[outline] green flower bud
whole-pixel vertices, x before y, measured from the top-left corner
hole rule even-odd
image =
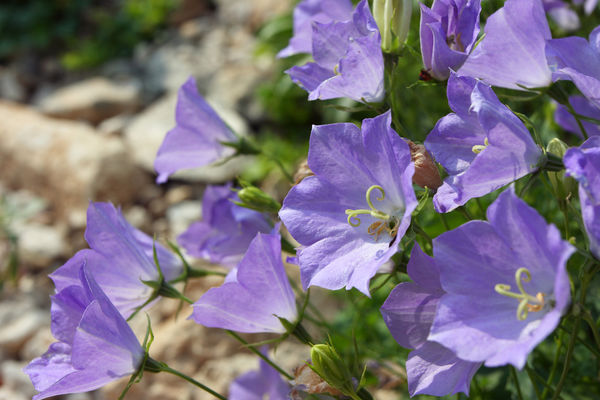
[[[266,212],[277,213],[281,207],[281,204],[264,192],[255,186],[243,184],[244,187],[237,192],[240,202],[234,202],[239,206],[262,212]]]
[[[351,373],[343,360],[332,346],[327,344],[312,345],[311,354],[312,369],[332,387],[340,391],[345,395],[353,398],[357,398],[357,394]]]
[[[548,172],[548,176],[551,184],[556,195],[560,200],[566,199],[570,193],[574,193],[577,187],[576,181],[570,177],[565,177],[565,170],[555,172]],[[546,148],[547,152],[562,159],[568,148],[566,144],[558,138],[553,138],[548,144]]]
[[[381,43],[383,51],[389,53],[398,48],[400,44],[404,43],[408,35],[412,11],[412,0],[374,0],[373,5],[373,14],[380,31],[382,39]]]

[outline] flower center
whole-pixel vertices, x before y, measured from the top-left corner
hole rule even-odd
[[[399,224],[398,217],[389,215],[386,213],[377,209],[373,204],[371,200],[371,193],[376,189],[381,192],[381,196],[376,198],[379,201],[383,201],[385,197],[385,191],[380,185],[373,185],[366,190],[366,201],[370,209],[349,209],[345,210],[346,215],[348,215],[347,223],[353,227],[357,227],[361,225],[361,221],[358,215],[367,214],[379,220],[372,223],[367,229],[367,233],[375,238],[376,242],[383,232],[387,232],[393,239],[397,235]]]
[[[531,282],[531,275],[528,269],[522,267],[517,270],[515,274],[515,280],[520,293],[510,292],[511,286],[506,284],[496,284],[494,288],[497,293],[509,297],[519,300],[519,305],[517,309],[517,319],[522,321],[526,319],[529,312],[537,312],[543,310],[545,303],[545,293],[539,292],[534,296],[527,293],[523,287],[523,282]]]
[[[474,145],[472,148],[472,152],[476,154],[478,154],[486,148],[489,144],[489,143],[487,136],[484,140],[484,145]]]

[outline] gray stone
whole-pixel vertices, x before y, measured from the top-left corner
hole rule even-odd
[[[66,240],[64,227],[59,225],[45,225],[32,222],[24,224],[18,224],[14,230],[19,239],[18,244],[18,250],[21,262],[38,267],[45,267],[53,260],[65,254],[66,248],[65,240]]]
[[[19,81],[18,71],[14,68],[9,67],[7,68],[0,68],[0,98],[6,99],[8,100],[21,102],[25,100],[26,96],[26,92],[24,87]]]
[[[198,221],[201,217],[202,201],[195,201],[187,200],[171,206],[167,210],[167,219],[169,223],[169,230],[172,236],[175,237],[181,234],[188,228],[191,223]]]
[[[20,400],[24,399],[29,400],[34,395],[35,391],[27,375],[22,370],[27,364],[27,362],[18,362],[10,360],[4,360],[0,365],[0,374],[2,378],[2,384],[0,387],[0,400]]]
[[[141,88],[140,82],[132,78],[117,80],[112,80],[102,77],[94,77],[65,86],[52,91],[47,90],[36,96],[35,103],[39,110],[48,115],[55,117],[87,121],[96,124],[112,116],[126,112],[132,112],[139,108],[140,104]]]

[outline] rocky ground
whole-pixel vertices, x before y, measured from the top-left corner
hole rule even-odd
[[[264,112],[254,96],[257,85],[272,75],[275,59],[255,55],[255,32],[266,20],[290,10],[291,0],[216,0],[214,8],[186,0],[169,29],[153,42],[139,44],[132,58],[112,61],[93,72],[66,74],[58,72],[55,60],[43,60],[34,65],[26,56],[0,69],[0,250],[1,276],[8,277],[7,262],[13,251],[17,251],[19,263],[17,281],[6,283],[0,291],[0,400],[30,399],[35,390],[21,369],[32,359],[42,354],[53,340],[50,331],[49,297],[54,291],[47,275],[61,265],[78,250],[84,248],[85,212],[89,201],[110,201],[121,206],[128,221],[146,232],[172,239],[201,215],[201,193],[205,183],[226,181],[236,175],[251,159],[239,159],[216,168],[206,168],[179,175],[169,184],[161,186],[154,184],[153,160],[166,132],[174,126],[174,112],[178,87],[191,75],[196,77],[200,90],[223,118],[238,132],[247,134],[263,118]],[[258,360],[221,331],[202,327],[186,319],[189,314],[185,309],[175,318],[178,302],[164,299],[150,311],[156,340],[151,350],[152,356],[222,392],[226,392],[229,382],[239,374],[258,367]],[[128,394],[127,399],[207,399],[211,397],[185,383],[169,376],[147,374]],[[281,365],[291,369],[308,358],[308,349],[289,340],[279,347],[274,357]],[[69,400],[116,399],[125,384],[125,379],[93,393],[63,396]],[[188,297],[195,299],[211,286],[221,284],[218,278],[198,281],[188,288]],[[136,317],[132,323],[141,337],[145,328],[145,317]],[[265,339],[259,336],[249,336],[250,341]]]

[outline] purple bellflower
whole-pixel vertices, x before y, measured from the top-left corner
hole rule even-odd
[[[421,2],[421,20],[420,29],[421,51],[426,72],[438,80],[447,80],[450,74],[450,69],[456,70],[465,62],[479,33],[479,16],[481,9],[481,0],[434,0],[431,10]]]
[[[566,174],[573,177],[579,182],[579,194],[584,225],[587,232],[590,244],[590,250],[598,260],[600,257],[600,136],[594,136],[586,141],[579,147],[568,149],[563,159],[566,169]]]
[[[554,117],[557,124],[565,130],[583,138],[581,130],[575,118],[568,110],[566,106],[559,104],[557,107]],[[572,96],[567,99],[577,114],[587,117],[596,119],[600,121],[600,107],[596,107],[583,96]],[[581,119],[581,123],[588,136],[593,136],[600,135],[600,125],[592,122]]]
[[[350,20],[323,24],[316,22],[312,23],[312,56],[316,62],[310,62],[302,66],[296,66],[286,71],[293,81],[297,83],[309,92],[309,100],[322,100],[343,97],[348,97],[360,102],[378,102],[384,99],[384,68],[380,33],[366,0],[362,0],[355,9]]]
[[[277,58],[286,57],[300,53],[312,53],[312,44],[313,22],[324,24],[330,23],[336,21],[346,21],[351,19],[352,11],[352,4],[350,0],[303,0],[295,8],[293,14],[293,26],[294,34],[287,47],[282,50],[278,53]]]
[[[252,240],[258,232],[269,233],[274,229],[264,214],[235,204],[234,201],[239,201],[236,193],[231,190],[230,185],[224,186],[208,186],[203,194],[202,214],[203,220],[190,225],[188,229],[178,237],[178,241],[190,255],[232,268],[236,266],[242,258]]]
[[[589,38],[589,42],[580,37],[570,37],[550,40],[547,44],[546,49],[546,54],[550,67],[553,72],[553,80],[571,80],[588,100],[597,107],[600,108],[600,25],[591,32]]]
[[[439,300],[445,293],[440,284],[439,268],[436,264],[435,260],[423,253],[418,244],[415,244],[407,267],[408,273],[414,282],[401,283],[394,288],[381,308],[381,312],[391,334],[400,345],[407,348],[414,349],[409,355],[406,366],[409,394],[413,396],[419,394],[441,396],[463,392],[468,395],[470,381],[482,363],[464,361],[456,357],[452,352],[441,345],[427,340]]]
[[[175,113],[176,127],[168,132],[157,154],[154,164],[155,169],[158,173],[157,183],[165,183],[169,176],[178,170],[204,166],[225,158],[234,154],[234,149],[223,145],[224,142],[233,143],[238,141],[235,135],[198,92],[195,79],[191,77],[179,88],[177,105]]]
[[[462,67],[458,70],[458,74],[479,78],[491,85],[520,90],[528,88],[546,87],[552,83],[551,72],[546,62],[545,51],[546,40],[551,39],[551,34],[541,0],[507,0],[503,7],[490,16],[487,20],[485,28],[485,37],[481,42],[472,52]]]
[[[516,196],[512,187],[504,191],[487,210],[488,221],[471,221],[434,239],[433,244],[435,262],[439,269],[441,286],[446,293],[440,298],[428,340],[437,342],[449,349],[461,359],[473,362],[483,362],[489,367],[511,364],[520,369],[525,365],[528,354],[556,328],[570,301],[570,286],[565,264],[575,248],[561,239],[560,233],[556,227],[548,224],[536,211]]]
[[[193,313],[191,317],[195,322],[208,327],[214,327],[249,333],[267,332],[278,333],[285,333],[286,329],[278,318],[285,319],[292,323],[296,322],[298,315],[294,295],[287,278],[281,256],[280,235],[259,233],[250,244],[244,257],[237,267],[236,276],[230,276],[222,286],[209,289],[193,306]]]
[[[580,25],[580,21],[576,12],[570,8],[570,5],[562,0],[543,0],[544,9],[550,18],[557,24],[559,28],[565,31],[573,31],[579,29]]]
[[[259,370],[251,371],[244,374],[235,379],[231,384],[229,388],[229,394],[228,399],[233,400],[285,400],[289,399],[290,387],[282,378],[280,374],[264,360],[260,359],[260,365]]]
[[[53,335],[59,341],[52,344],[44,355],[33,360],[24,370],[29,376],[35,388],[39,393],[32,398],[38,400],[62,394],[85,392],[94,390],[112,381],[135,373],[142,363],[145,352],[130,327],[94,280],[84,261],[79,266],[77,283],[63,289],[53,296],[51,309],[52,321],[51,327]]]
[[[81,263],[86,261],[87,267],[110,300],[126,319],[140,307],[146,304],[155,290],[141,281],[158,281],[159,274],[153,259],[153,246],[155,246],[160,266],[166,281],[174,279],[183,272],[183,265],[175,255],[144,233],[134,228],[126,221],[121,212],[110,203],[90,202],[87,212],[87,223],[85,238],[91,249],[80,250],[66,263],[50,275],[58,291],[77,283],[79,279],[78,275]]]
[[[543,159],[543,152],[532,139],[528,131],[519,118],[500,102],[490,87],[470,77],[462,77],[452,74],[449,80],[447,91],[449,104],[454,112],[440,119],[425,141],[426,148],[447,171],[449,175],[437,192],[433,199],[436,212],[448,212],[466,203],[469,199],[485,195],[536,170]]]
[[[361,129],[350,123],[313,126],[309,145],[308,164],[314,175],[304,179],[289,191],[279,215],[291,234],[301,245],[297,255],[304,288],[314,285],[333,290],[345,287],[349,290],[354,287],[369,296],[369,282],[378,270],[397,250],[398,243],[409,226],[411,214],[417,204],[412,185],[414,167],[408,146],[391,127],[390,111],[375,118],[364,120]]]

